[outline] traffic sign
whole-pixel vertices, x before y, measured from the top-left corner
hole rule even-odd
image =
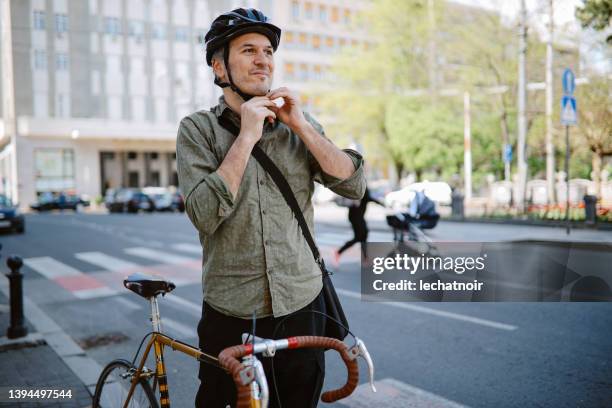
[[[575,88],[575,77],[571,69],[568,68],[564,70],[562,78],[563,89],[563,93],[566,95],[573,95]]]
[[[561,100],[561,123],[566,126],[571,125],[575,125],[577,122],[577,108],[576,101],[575,97],[564,95]]]
[[[507,143],[504,147],[504,152],[503,159],[504,157],[504,162],[509,163],[512,161],[512,145],[508,144]]]

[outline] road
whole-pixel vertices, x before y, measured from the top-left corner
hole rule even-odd
[[[376,364],[377,396],[366,389],[366,372],[362,369],[361,384],[355,396],[333,407],[420,407],[424,406],[517,407],[589,407],[612,406],[612,306],[608,304],[580,303],[491,303],[390,304],[362,302],[359,297],[360,289],[358,248],[354,247],[347,252],[333,277],[354,332],[365,340]],[[178,283],[177,289],[160,303],[164,327],[170,334],[192,344],[197,344],[196,327],[200,315],[201,295],[200,249],[195,231],[185,216],[180,214],[104,215],[88,214],[27,215],[27,233],[23,235],[1,235],[3,257],[17,253],[24,258],[25,294],[69,336],[84,348],[88,356],[101,365],[116,357],[132,357],[142,337],[150,328],[147,302],[122,287],[120,278],[132,270],[159,274]],[[178,353],[167,352],[170,394],[174,406],[191,407],[198,384],[196,362]],[[465,238],[486,240],[538,235],[537,228],[498,225],[493,226],[441,223],[432,235],[441,240]],[[351,236],[350,229],[336,217],[332,224],[327,218],[316,226],[316,239],[326,257]],[[343,374],[338,358],[327,355],[328,372],[325,389],[342,384]],[[388,241],[391,234],[378,230],[371,233],[370,241]],[[598,239],[612,241],[610,235],[601,235]]]

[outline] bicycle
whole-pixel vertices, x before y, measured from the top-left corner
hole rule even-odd
[[[151,319],[153,331],[144,336],[132,361],[117,359],[110,362],[102,371],[97,383],[92,401],[92,408],[138,407],[165,408],[171,407],[165,365],[163,356],[165,346],[188,355],[201,362],[217,365],[230,373],[237,387],[237,408],[267,408],[269,399],[269,390],[262,363],[255,355],[260,354],[266,357],[273,357],[277,351],[286,349],[313,348],[334,349],[339,353],[347,368],[348,376],[346,383],[340,388],[322,393],[321,398],[322,402],[333,402],[349,396],[357,386],[359,375],[357,357],[362,357],[368,365],[371,388],[376,392],[373,381],[374,366],[364,342],[355,336],[355,344],[351,347],[336,339],[316,336],[302,336],[273,340],[260,338],[248,333],[242,334],[243,344],[225,348],[217,357],[209,355],[197,348],[167,335],[163,333],[157,297],[171,292],[175,287],[173,283],[159,278],[135,272],[123,281],[126,288],[149,300],[151,308]],[[152,348],[154,352],[156,365],[155,372],[144,365]],[[142,357],[136,366],[136,361],[144,343],[150,337]],[[159,386],[159,405],[156,396],[156,391]]]

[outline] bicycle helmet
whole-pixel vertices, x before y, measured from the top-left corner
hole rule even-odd
[[[231,40],[241,35],[248,33],[259,33],[264,35],[269,39],[274,51],[276,51],[280,42],[281,30],[280,28],[268,22],[268,18],[260,11],[252,8],[238,8],[229,12],[222,14],[213,21],[210,28],[205,37],[206,55],[206,61],[209,66],[212,66],[212,56],[220,48],[225,46],[223,59],[228,77],[228,83],[221,82],[219,78],[215,77],[215,84],[223,88],[228,86],[245,100],[249,99],[254,95],[249,95],[243,92],[234,85],[228,63],[229,53],[229,48],[227,46]]]

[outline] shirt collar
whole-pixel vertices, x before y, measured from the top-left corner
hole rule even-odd
[[[233,111],[229,106],[225,100],[223,95],[219,97],[219,103],[213,109],[214,114],[218,118],[222,116],[225,117],[231,121],[240,129],[240,115]],[[277,119],[272,126],[267,120],[264,125],[264,130],[269,130],[276,129],[279,123]]]

